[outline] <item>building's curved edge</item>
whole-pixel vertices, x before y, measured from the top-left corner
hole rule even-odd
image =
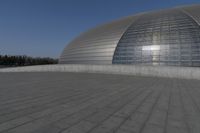
[[[46,65],[34,66],[22,67],[8,68],[4,68],[0,69],[0,72],[75,72],[94,73],[113,74],[127,75],[142,76],[160,77],[171,78],[190,79],[196,79],[200,80],[200,68],[194,67],[182,67],[162,66],[151,66],[131,65],[82,65],[72,64],[70,65]]]
[[[112,64],[113,54],[114,56],[114,51],[120,38],[135,19],[137,16],[133,17],[125,17],[116,21],[109,22],[90,29],[85,32],[81,33],[79,36],[74,39],[65,47],[60,56],[59,60],[59,64],[80,64],[78,63],[87,64]]]
[[[61,54],[59,60],[59,64],[108,64],[112,64],[115,51],[118,44],[121,38],[127,30],[131,23],[134,23],[135,19],[139,16],[141,16],[145,14],[150,14],[156,12],[165,10],[176,9],[180,10],[185,14],[191,18],[199,25],[200,19],[199,15],[200,14],[196,13],[198,8],[199,8],[199,4],[195,4],[197,5],[186,5],[172,8],[168,8],[161,10],[156,10],[138,13],[134,15],[125,17],[109,22],[103,24],[96,27],[94,27],[82,33],[77,37],[72,40],[64,49]],[[117,31],[113,30],[114,26],[116,30],[119,25],[119,24],[124,25],[126,22],[128,27],[124,26],[123,30],[118,29]],[[105,32],[106,31],[115,35],[114,36],[112,36],[101,34]],[[108,48],[104,48],[103,46],[109,46]],[[96,51],[92,49],[94,49],[95,47]],[[194,7],[195,9],[192,8]],[[100,31],[98,30],[101,29]],[[101,40],[103,39],[104,41]]]
[[[189,6],[186,6],[179,9],[181,10],[190,17],[199,25],[200,25],[200,14],[199,13],[200,3],[198,4],[193,5]]]
[[[131,23],[130,23],[122,33],[119,39],[118,39],[116,44],[114,50],[112,57],[112,63],[113,65],[113,61],[116,50],[119,43],[122,38],[127,31],[131,26],[140,16],[138,15],[139,16],[134,16],[136,19]],[[138,18],[136,18],[136,17],[137,17]]]

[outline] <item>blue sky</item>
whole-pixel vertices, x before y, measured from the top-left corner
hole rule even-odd
[[[0,54],[19,55],[39,56],[44,57],[51,57],[58,58],[63,49],[67,44],[70,41],[82,32],[97,25],[122,17],[135,14],[139,12],[173,7],[175,6],[191,4],[200,3],[200,0],[0,0]]]

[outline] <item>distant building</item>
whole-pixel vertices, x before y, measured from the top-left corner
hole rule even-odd
[[[137,14],[133,16],[128,17],[106,24],[99,26],[86,32],[82,34],[71,42],[64,50],[60,56],[59,63],[64,64],[132,64],[155,65],[188,66],[200,66],[200,5],[195,5],[191,6],[179,7],[176,8],[152,12],[148,12]]]

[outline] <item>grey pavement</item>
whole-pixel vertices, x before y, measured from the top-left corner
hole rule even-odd
[[[41,73],[32,72],[28,73],[0,73],[0,133],[200,133],[200,80],[189,80],[170,78],[143,77],[114,75],[79,73],[68,73],[46,72]]]

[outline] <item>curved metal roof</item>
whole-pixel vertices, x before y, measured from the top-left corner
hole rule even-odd
[[[198,33],[200,30],[199,23],[200,25],[200,5],[194,5],[192,6],[182,7],[152,12],[143,13],[128,17],[102,25],[85,32],[76,38],[66,46],[61,55],[59,62],[62,64],[120,64],[135,64],[134,60],[139,60],[139,64],[143,63],[143,56],[144,46],[147,50],[149,45],[150,50],[145,51],[146,56],[153,56],[146,60],[152,63],[154,57],[153,53],[147,54],[149,52],[153,52],[151,46],[160,47],[159,51],[164,50],[167,52],[172,52],[172,48],[165,49],[161,49],[161,44],[163,47],[163,41],[165,41],[165,44],[170,43],[175,43],[170,40],[166,43],[166,38],[163,40],[162,36],[169,37],[174,36],[172,35],[167,35],[171,28],[175,27],[173,34],[179,40],[177,47],[173,48],[176,49],[179,48],[179,55],[178,59],[179,63],[176,62],[176,64],[164,63],[166,65],[185,65],[180,63],[182,59],[182,56],[180,50],[182,45],[180,45],[181,41],[182,41],[180,37],[182,34],[182,32],[188,32],[188,34],[184,34],[186,38],[193,40],[190,43],[192,44],[187,47],[197,46],[196,45],[200,46],[200,34]],[[139,54],[129,54],[131,55],[127,56],[127,52],[122,52],[123,50],[128,51],[132,49],[132,53],[134,52],[134,48],[136,53],[139,48],[141,51],[141,56],[137,58],[132,58],[132,56],[137,57]],[[191,56],[183,61],[190,60],[189,64],[186,63],[186,66],[193,66],[191,63],[193,57]],[[169,54],[174,56],[177,54],[167,53],[164,58],[168,58]],[[131,39],[124,39],[132,34],[136,35],[132,35]],[[200,61],[200,48],[196,48],[199,50],[198,56]],[[135,47],[123,47],[131,44]],[[123,44],[123,41],[127,41],[130,43]],[[161,59],[155,61],[160,64]],[[171,47],[171,45],[166,45],[166,47]],[[149,41],[144,41],[144,40],[152,39]],[[155,56],[155,58],[160,58],[161,54],[159,57]],[[117,50],[122,50],[119,52],[115,51]],[[140,47],[136,47],[136,46],[141,45]],[[189,48],[184,48],[185,50]],[[193,32],[194,34],[189,33]],[[190,29],[194,29],[190,31]],[[192,49],[188,49],[191,51]]]

